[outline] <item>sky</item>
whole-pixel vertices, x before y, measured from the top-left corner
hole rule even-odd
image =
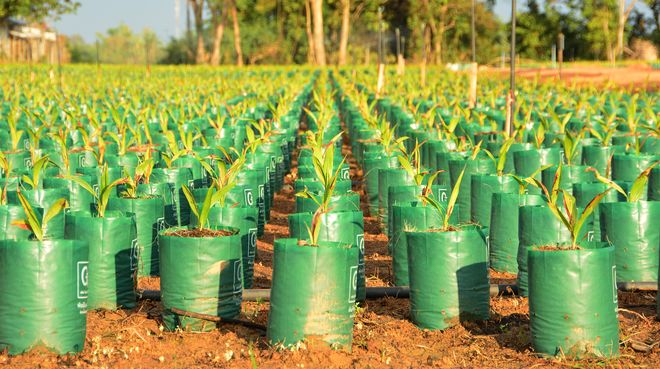
[[[165,42],[175,35],[175,0],[79,0],[81,5],[76,13],[62,16],[58,21],[50,22],[60,33],[68,35],[79,34],[88,42],[94,42],[97,33],[104,33],[108,29],[116,26],[123,22],[138,33],[147,27],[155,31],[161,40]],[[504,21],[509,21],[511,10],[511,0],[496,0],[495,13]],[[182,33],[185,26],[185,0],[178,0],[180,4],[180,29]],[[525,0],[517,0],[519,10],[525,6]]]

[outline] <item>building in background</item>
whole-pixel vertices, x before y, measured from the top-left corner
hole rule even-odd
[[[45,23],[34,23],[30,24],[23,21],[9,18],[0,23],[0,61],[7,62],[24,62],[57,63],[58,57],[58,45],[60,45],[60,57],[65,63],[65,41],[64,36],[59,35],[55,32]]]

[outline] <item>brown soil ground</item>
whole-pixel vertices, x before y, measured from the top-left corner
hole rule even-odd
[[[527,298],[517,297],[491,297],[491,317],[488,321],[459,325],[441,332],[417,329],[408,319],[409,302],[405,299],[384,298],[366,301],[357,311],[354,328],[354,341],[352,353],[332,350],[321,344],[307,343],[292,351],[271,347],[261,331],[225,323],[211,333],[163,332],[160,316],[163,308],[159,302],[143,301],[132,311],[95,311],[88,314],[87,348],[79,355],[60,356],[41,351],[35,351],[16,357],[0,354],[0,367],[23,368],[58,368],[69,367],[102,368],[379,368],[494,367],[498,368],[595,367],[660,367],[660,323],[655,320],[655,293],[619,293],[621,354],[617,359],[576,361],[564,358],[543,359],[535,356],[531,349]],[[266,227],[266,233],[258,243],[258,258],[255,268],[256,288],[269,288],[272,272],[273,239],[288,235],[287,215],[295,210],[291,185],[293,177],[287,175],[285,190],[276,194],[270,222]],[[367,286],[386,286],[392,283],[391,259],[387,254],[387,238],[379,232],[376,218],[365,217]],[[244,302],[241,319],[267,325],[269,307],[268,302]],[[492,272],[493,283],[514,283],[515,275]],[[140,288],[159,289],[158,278],[142,278]],[[360,184],[362,173],[351,159],[352,173]]]
[[[559,70],[551,68],[522,68],[517,71],[515,76],[528,79],[539,78],[540,81],[582,86],[594,85],[595,86],[604,86],[609,84],[635,90],[649,90],[656,91],[660,89],[660,70],[654,69],[647,65],[639,64],[620,66],[614,68],[596,64],[590,65],[571,65],[563,68],[561,79],[559,77]],[[508,70],[499,69],[485,69],[490,73],[494,73],[499,75],[508,74]]]

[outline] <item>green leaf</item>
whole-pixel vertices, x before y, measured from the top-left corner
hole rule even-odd
[[[596,207],[607,194],[611,189],[607,189],[607,190],[595,196],[587,205],[584,210],[575,224],[574,229],[575,238],[577,238],[582,227],[588,218],[592,213]],[[574,238],[574,243],[576,241]]]
[[[21,178],[21,181],[30,185],[31,189],[35,190],[37,189],[37,185],[35,184],[31,178],[25,175],[24,174]]]
[[[89,193],[95,198],[99,197],[98,196],[96,192],[88,182],[81,178],[77,176],[74,176],[68,175],[63,177],[65,178],[63,179],[69,180],[75,183]]]
[[[138,165],[135,170],[135,173],[137,177],[141,177],[145,175],[149,170],[150,172],[150,168],[153,167],[154,163],[153,159],[149,158],[150,159],[146,159],[139,164]]]
[[[398,155],[397,158],[401,166],[408,174],[411,178],[415,176],[415,171],[412,166],[409,160],[409,159],[402,155]]]
[[[35,237],[39,240],[43,240],[43,230],[34,210],[22,193],[18,192],[18,198],[21,205],[26,215],[26,221]]]
[[[567,217],[572,227],[574,225],[577,218],[577,214],[576,201],[574,197],[569,193],[567,191],[561,190],[563,196],[562,197]]]
[[[460,187],[466,170],[467,164],[461,172],[453,188],[449,199],[446,213],[444,216],[444,228],[447,228],[449,224],[449,220],[453,211],[460,191]]]
[[[446,209],[432,197],[426,195],[422,195],[418,197],[423,200],[422,201],[423,203],[427,203],[433,207],[437,212],[440,217],[443,217]]]
[[[554,166],[554,165],[549,164],[540,167],[535,170],[529,177],[534,178],[536,178],[541,172]]]
[[[315,202],[314,203],[320,207],[322,206],[322,204],[318,197],[313,194],[305,187],[306,188],[302,191],[295,194],[296,197],[307,198],[305,199],[310,199]]]
[[[200,216],[200,213],[196,202],[194,196],[186,184],[181,187],[182,188],[182,192],[183,192],[190,207],[190,209],[193,213],[199,220]]]
[[[37,188],[39,184],[41,175],[41,171],[47,167],[50,162],[51,164],[51,162],[48,156],[46,155],[37,160],[33,165],[32,172],[32,178],[31,185],[33,186],[33,190]]]
[[[215,187],[209,187],[206,193],[201,209],[199,209],[199,215],[198,219],[199,221],[198,228],[202,229],[206,228],[208,223],[208,216],[211,208],[213,204],[213,199],[215,191]]]
[[[570,133],[571,132],[567,132],[564,134],[563,143],[564,153],[568,164],[570,165],[572,162],[574,151],[575,141],[573,137]]]
[[[541,148],[542,145],[544,140],[545,140],[545,128],[543,124],[540,124],[537,129],[536,132],[535,136],[536,140],[536,144],[537,148]]]
[[[67,207],[68,207],[68,202],[65,198],[61,198],[57,200],[53,204],[47,211],[44,216],[42,222],[42,227],[46,228],[46,226],[50,221]]]
[[[432,192],[432,187],[437,177],[440,173],[444,172],[444,170],[439,170],[427,176],[427,183],[424,189],[424,194],[427,194]]]
[[[98,199],[97,209],[99,217],[105,217],[105,209],[107,208],[111,194],[113,189],[121,184],[127,183],[125,178],[120,178],[105,186],[100,189]]]
[[[219,204],[222,206],[224,205],[226,196],[236,185],[235,183],[228,183],[228,184],[221,188],[217,190],[213,197],[211,205],[212,206]]]
[[[334,147],[331,143],[331,145],[327,147],[324,153],[324,158],[323,167],[325,175],[328,176],[332,173],[333,169],[334,159]]]
[[[324,170],[324,166],[319,157],[313,155],[312,160],[312,164],[318,179],[322,184],[324,188],[327,187],[329,180]]]
[[[629,197],[627,192],[623,190],[624,189],[610,179],[603,176],[598,172],[598,170],[592,167],[587,168],[587,170],[588,171],[594,172],[594,174],[597,180],[601,182],[614,189],[621,194],[629,201]]]
[[[477,157],[477,156],[481,150],[481,145],[483,142],[484,141],[479,141],[479,143],[475,146],[474,147],[472,153],[470,157],[471,160],[475,160]]]
[[[203,168],[208,174],[211,178],[216,179],[217,179],[217,175],[214,170],[208,162],[201,157],[196,153],[195,152],[194,156],[198,161]]]
[[[558,220],[570,231],[572,230],[572,226],[570,221],[566,217],[560,210],[556,204],[552,202],[548,202],[548,207]]]
[[[563,165],[559,164],[556,171],[554,178],[550,195],[550,198],[553,203],[557,203],[556,202],[558,195],[560,186],[562,171],[562,166]]]
[[[646,169],[636,178],[631,187],[630,194],[628,198],[628,202],[637,202],[644,194],[646,190],[646,187],[651,170],[659,163],[657,161]]]

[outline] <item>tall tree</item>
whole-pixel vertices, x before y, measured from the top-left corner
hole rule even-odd
[[[313,31],[315,51],[315,55],[317,64],[321,66],[325,66],[326,62],[325,45],[324,46],[325,39],[323,21],[323,0],[311,0],[312,15],[313,21]]]
[[[455,18],[448,15],[451,5],[455,6],[454,2],[446,0],[438,0],[431,2],[428,0],[423,0],[422,3],[423,14],[426,14],[432,34],[433,42],[433,53],[435,57],[436,64],[442,64],[442,58],[444,38],[445,33],[455,26]]]
[[[637,0],[631,0],[626,8],[625,0],[618,0],[619,2],[618,24],[617,27],[617,44],[616,51],[620,58],[623,56],[624,46],[624,38],[625,26],[630,14],[634,7]]]
[[[237,8],[235,0],[229,0],[231,14],[233,25],[234,47],[235,47],[236,57],[237,62],[236,63],[239,67],[244,65],[242,49],[241,48],[241,39],[239,21]]]
[[[80,4],[78,1],[70,0],[2,0],[0,3],[0,24],[6,19],[12,17],[19,17],[27,19],[31,21],[40,21],[48,17],[57,17],[60,15],[76,11]]]
[[[312,23],[311,4],[310,4],[312,0],[304,0],[305,2],[306,29],[306,33],[308,42],[308,49],[307,62],[310,64],[316,64],[315,52],[314,39],[312,28]]]
[[[616,15],[618,11],[618,0],[584,0],[582,4],[581,12],[586,22],[585,26],[586,30],[584,36],[588,46],[594,57],[601,58],[604,56],[608,60],[613,63],[616,56],[616,30],[618,23]]]
[[[195,59],[197,64],[204,64],[207,60],[207,56],[204,41],[204,21],[203,16],[204,4],[204,0],[188,0],[192,8],[194,16],[195,28],[196,36],[197,40],[196,45],[196,55]]]
[[[214,30],[213,37],[213,46],[210,61],[210,65],[217,66],[220,62],[221,48],[222,38],[223,38],[227,12],[225,0],[208,0],[208,3],[211,15]]]
[[[339,51],[338,60],[338,65],[345,65],[346,63],[348,40],[349,36],[350,24],[350,13],[351,7],[350,0],[342,0],[342,18],[341,31]]]
[[[660,0],[644,0],[647,5],[651,10],[653,17],[653,18],[655,25],[655,30],[656,32],[660,32]]]

